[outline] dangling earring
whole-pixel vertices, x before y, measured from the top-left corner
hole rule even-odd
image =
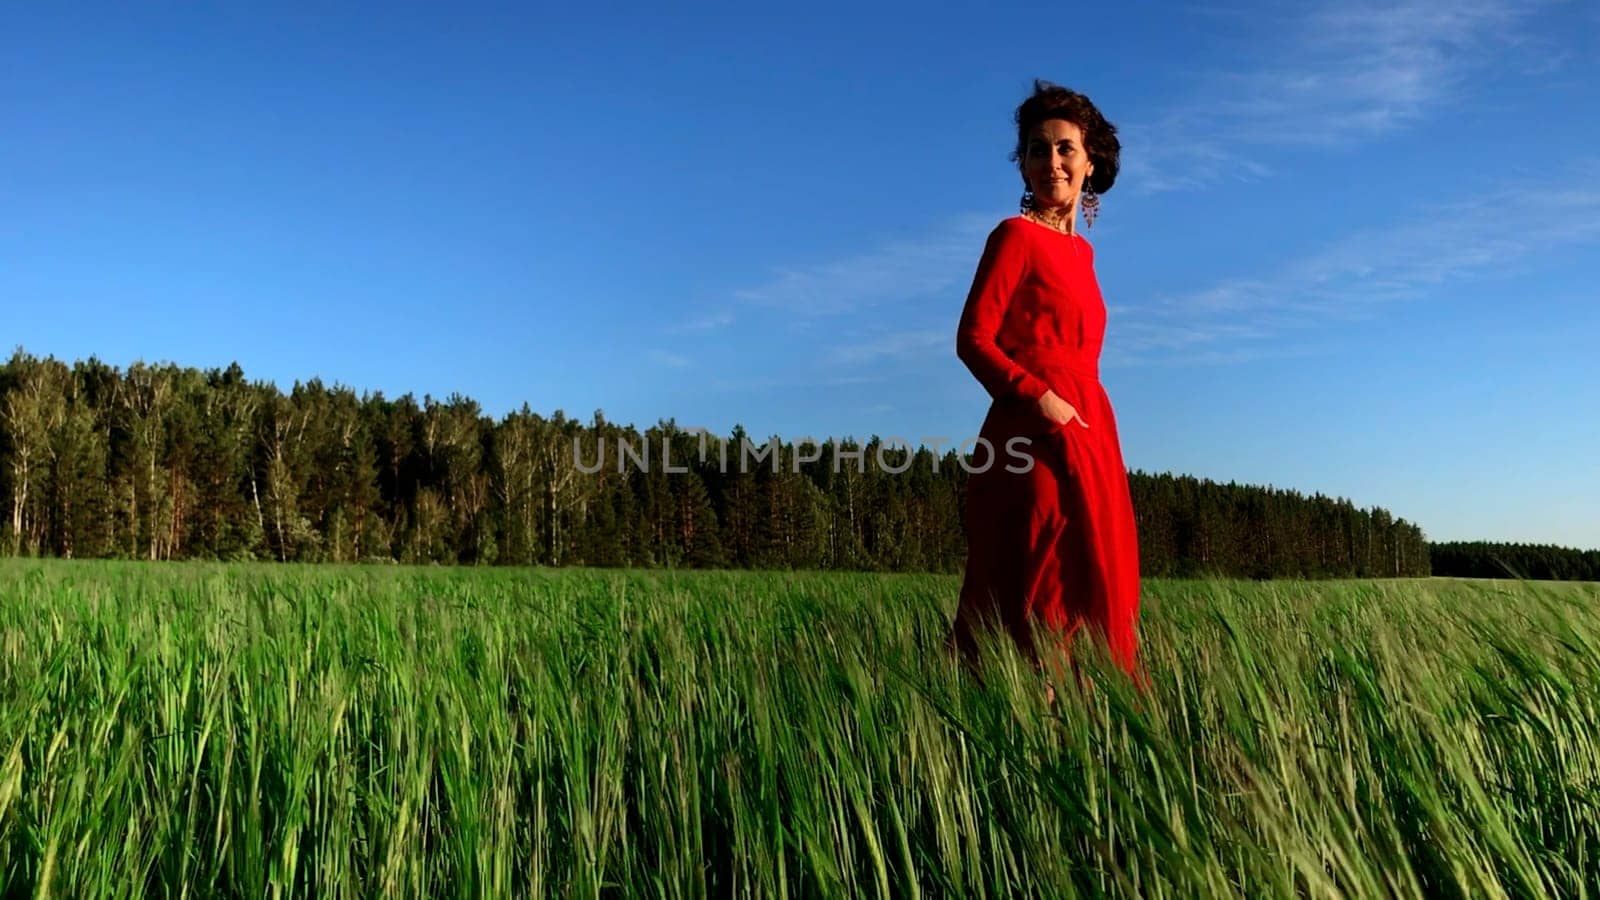
[[[1081,193],[1080,203],[1083,212],[1087,227],[1092,228],[1093,224],[1098,213],[1100,200],[1099,196],[1085,180]]]
[[[1020,203],[1020,212],[1028,212],[1034,208],[1034,193],[1030,190],[1025,190],[1021,196]]]

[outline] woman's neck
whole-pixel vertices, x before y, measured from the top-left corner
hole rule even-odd
[[[1030,211],[1030,215],[1039,223],[1063,232],[1069,234],[1075,233],[1075,223],[1074,206],[1070,204],[1064,206],[1037,208]]]

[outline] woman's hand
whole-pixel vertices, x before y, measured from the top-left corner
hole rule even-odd
[[[1074,406],[1063,399],[1052,390],[1048,390],[1038,398],[1038,410],[1049,420],[1059,425],[1067,424],[1076,419],[1081,426],[1087,428],[1088,424],[1082,417]]]

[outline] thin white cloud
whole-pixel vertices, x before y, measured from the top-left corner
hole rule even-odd
[[[723,391],[754,392],[781,390],[812,389],[823,387],[845,387],[866,384],[880,383],[885,380],[884,376],[860,373],[851,373],[811,376],[802,373],[781,376],[765,375],[736,378],[712,378],[703,385],[704,389]]]
[[[676,368],[689,366],[691,360],[685,356],[658,349],[649,351],[649,358],[656,363]]]
[[[1288,145],[1325,146],[1368,140],[1408,126],[1463,95],[1468,81],[1483,71],[1514,64],[1530,71],[1548,71],[1563,55],[1522,26],[1551,0],[1363,0],[1325,5],[1306,15],[1274,21],[1275,6],[1252,11],[1248,25],[1266,34],[1284,35],[1251,65],[1197,76],[1191,99],[1152,118],[1119,126],[1125,149],[1124,180],[1138,193],[1200,188],[1231,180],[1252,181],[1271,176],[1271,169],[1252,157],[1259,148]]]
[[[917,237],[887,240],[876,247],[850,257],[800,267],[782,268],[768,282],[734,291],[734,296],[744,302],[800,316],[839,316],[858,312],[880,305],[926,296],[945,295],[960,289],[962,280],[970,280],[986,232],[997,224],[998,218],[968,216],[950,220]]]
[[[1298,359],[1325,354],[1328,350],[1303,346],[1275,347],[1271,345],[1244,348],[1199,350],[1158,356],[1140,355],[1126,352],[1119,348],[1107,348],[1102,361],[1103,367],[1110,368],[1152,365],[1215,366],[1236,365],[1270,359]]]
[[[994,213],[951,216],[915,236],[889,239],[850,257],[783,269],[771,281],[734,291],[740,301],[776,313],[773,334],[787,333],[821,348],[810,374],[776,380],[743,380],[718,386],[750,390],[845,385],[884,380],[874,368],[894,360],[953,353],[956,318],[988,233],[1001,219]]]
[[[667,326],[666,333],[703,332],[724,327],[734,322],[734,315],[726,310],[702,315]]]
[[[1267,353],[1266,344],[1329,323],[1367,318],[1378,305],[1427,297],[1434,290],[1487,271],[1509,269],[1541,252],[1600,243],[1600,187],[1600,161],[1578,166],[1579,175],[1544,184],[1514,185],[1434,208],[1409,220],[1351,233],[1266,275],[1231,278],[1195,291],[1111,308],[1114,340],[1108,336],[1118,364],[1164,360],[1226,359],[1228,354]]]
[[[879,335],[869,340],[833,347],[827,358],[828,362],[840,365],[853,365],[869,363],[888,358],[917,356],[936,351],[944,351],[952,354],[955,340],[955,322],[947,329],[915,329]]]

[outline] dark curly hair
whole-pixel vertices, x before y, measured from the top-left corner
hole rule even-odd
[[[1019,172],[1023,170],[1022,160],[1030,132],[1042,121],[1056,118],[1077,124],[1083,132],[1085,148],[1094,167],[1088,186],[1097,194],[1104,194],[1112,187],[1119,169],[1120,143],[1116,135],[1116,129],[1085,95],[1035,77],[1033,94],[1016,109],[1014,120],[1017,126],[1017,144],[1008,158],[1018,166]]]

